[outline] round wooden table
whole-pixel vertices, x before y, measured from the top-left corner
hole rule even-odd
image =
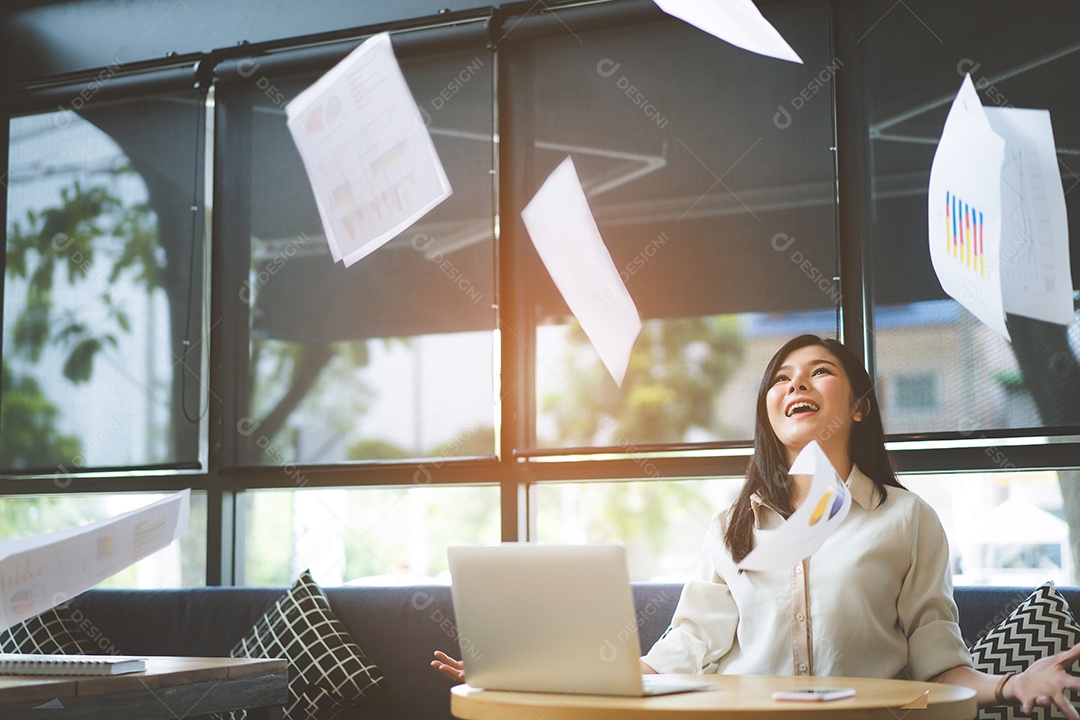
[[[705,675],[693,677],[712,681],[715,689],[645,698],[481,690],[463,684],[452,688],[451,713],[462,720],[631,720],[689,720],[693,719],[758,720],[812,716],[825,719],[896,720],[908,714],[910,708],[920,708],[910,716],[919,720],[969,720],[975,717],[977,710],[974,690],[960,686],[899,680],[836,677],[790,676]],[[843,687],[856,689],[854,697],[826,702],[777,701],[771,699],[772,692],[810,687]]]

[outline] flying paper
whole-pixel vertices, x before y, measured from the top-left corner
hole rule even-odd
[[[928,208],[930,253],[934,268],[944,290],[1002,336],[1010,338],[1005,325],[1005,312],[1068,326],[1074,321],[1067,216],[1049,112],[1042,110],[1007,108],[983,108],[971,80],[967,75],[948,116],[931,171]]]
[[[427,129],[396,61],[388,33],[371,37],[286,106],[287,124],[306,169],[333,259],[350,266],[388,242],[453,193]]]
[[[766,56],[802,64],[801,59],[773,26],[763,16],[751,0],[654,0],[663,11],[735,46]]]
[[[1006,142],[1002,171],[1002,201],[1001,274],[1004,308],[1005,312],[1067,326],[1074,321],[1067,212],[1049,112],[1045,110],[1008,108],[984,108],[992,129]]]
[[[753,550],[737,565],[740,570],[774,570],[790,568],[818,550],[848,514],[851,504],[851,495],[818,443],[811,440],[796,458],[789,472],[793,475],[813,475],[811,486],[805,499],[783,524],[762,538]]]
[[[533,244],[556,286],[615,381],[620,387],[628,364],[630,352],[642,326],[638,312],[601,237],[571,158],[567,157],[551,174],[522,212],[522,218]]]
[[[929,245],[932,264],[944,291],[959,302],[990,328],[1008,339],[1001,285],[1000,263],[1002,167],[1006,142],[992,130],[969,75],[965,78],[951,108],[932,165],[928,194]]]
[[[5,629],[41,613],[90,588],[127,567],[169,545],[187,531],[190,497],[190,490],[184,490],[145,507],[107,520],[31,538],[0,541],[0,629]]]

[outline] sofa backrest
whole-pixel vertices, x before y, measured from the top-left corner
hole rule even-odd
[[[364,705],[364,717],[376,720],[403,718],[414,720],[451,720],[448,689],[454,684],[428,667],[434,650],[440,649],[454,655],[460,645],[448,586],[376,587],[344,587],[325,588],[332,608],[370,660],[377,664],[384,677],[383,691]],[[286,589],[282,588],[213,587],[171,590],[90,590],[70,602],[72,613],[97,644],[96,652],[159,655],[224,656]],[[954,593],[960,612],[962,633],[969,645],[1000,622],[1034,590],[1029,588],[999,587],[957,587]],[[633,585],[642,649],[647,650],[666,629],[681,592],[682,585],[645,583]],[[1080,609],[1080,588],[1059,588],[1072,607]]]

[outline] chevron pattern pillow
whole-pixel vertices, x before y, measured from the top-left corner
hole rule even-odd
[[[1021,672],[1037,660],[1067,649],[1080,641],[1080,627],[1073,618],[1067,602],[1057,591],[1053,583],[1047,582],[1026,599],[1000,624],[975,643],[970,649],[975,669],[998,675],[1010,672]],[[1047,719],[1065,717],[1056,709],[1037,707],[1031,715],[1022,715],[1017,707],[994,707],[980,710],[978,720],[1011,720],[1025,718]],[[1080,661],[1070,670],[1074,674],[1080,674]],[[1080,699],[1075,694],[1070,699],[1075,706]]]

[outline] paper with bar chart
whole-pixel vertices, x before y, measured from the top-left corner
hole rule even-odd
[[[386,244],[453,193],[432,141],[394,55],[389,35],[384,33],[370,38],[286,106],[287,124],[306,169],[333,259],[349,266]]]
[[[929,191],[929,241],[932,263],[944,290],[994,330],[1009,339],[1004,313],[1009,313],[1067,326],[1074,321],[1067,213],[1050,117],[1046,110],[1007,108],[983,108],[969,75],[952,105],[932,166]]]
[[[800,505],[781,526],[764,535],[755,548],[738,565],[738,569],[763,571],[788,569],[818,550],[846,517],[851,507],[851,494],[816,441],[811,441],[800,452],[789,471],[793,475],[812,475],[810,490]]]
[[[129,566],[170,544],[187,530],[191,491],[184,490],[142,508],[102,521],[35,537],[0,541],[0,629],[5,629],[43,612],[88,589]]]
[[[966,77],[952,105],[932,164],[928,196],[929,247],[932,264],[944,291],[963,305],[983,323],[1008,339],[1000,273],[1001,208],[1002,186],[1001,170],[1006,142],[991,128],[970,76]]]

